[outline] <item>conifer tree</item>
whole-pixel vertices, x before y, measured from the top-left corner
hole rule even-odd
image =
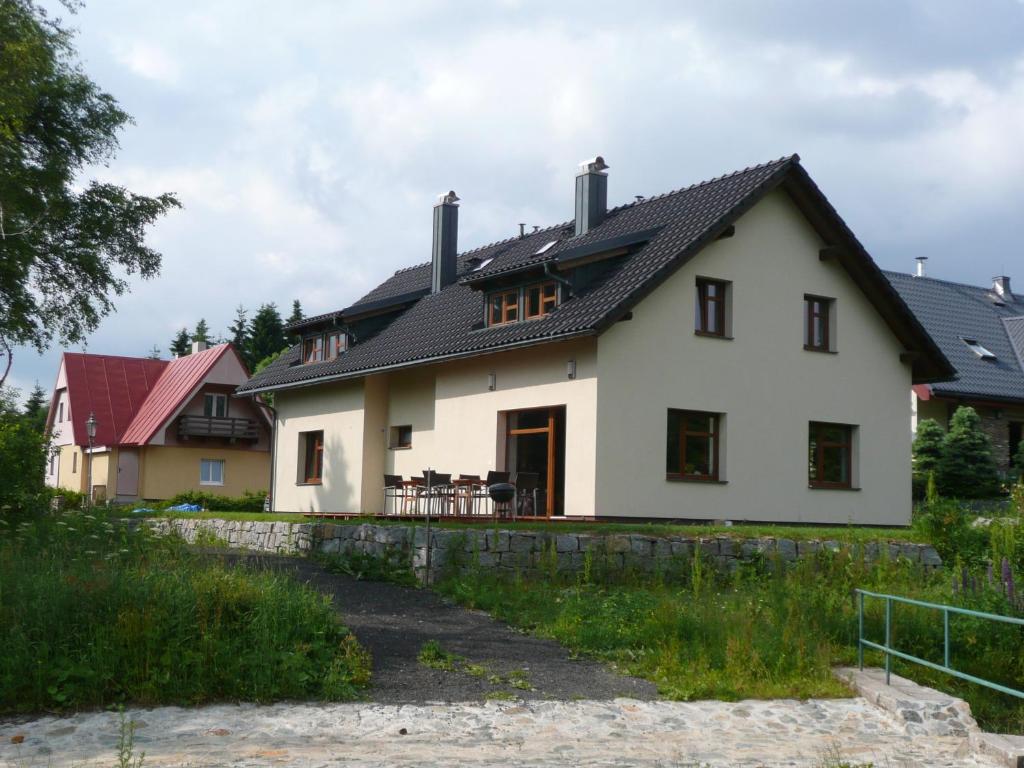
[[[963,498],[976,498],[994,496],[999,491],[999,475],[993,456],[991,441],[981,428],[981,421],[976,411],[968,406],[960,406],[953,415],[948,432],[943,439],[942,454],[938,463],[937,481],[942,495]]]
[[[268,356],[278,353],[287,348],[289,344],[283,329],[283,323],[275,303],[270,303],[262,305],[256,313],[251,324],[246,360],[251,367]]]
[[[210,342],[210,333],[207,323],[204,318],[201,318],[191,336],[191,340],[194,342]]]
[[[291,324],[302,321],[304,318],[304,314],[299,300],[295,299],[293,302],[292,310],[291,314],[285,324]]]
[[[172,357],[182,357],[191,353],[191,340],[187,328],[182,328],[173,339],[169,348]]]
[[[236,315],[233,323],[228,329],[229,337],[228,341],[244,356],[249,344],[249,323],[246,309],[240,304],[236,309]]]
[[[46,422],[48,414],[48,400],[46,392],[37,381],[24,405],[24,414],[26,418],[26,422],[36,431],[42,433],[45,429]]]
[[[153,360],[157,360],[161,359],[161,351],[155,344],[147,354],[145,358]]]
[[[913,472],[923,478],[929,473],[937,470],[942,453],[942,446],[945,434],[940,425],[934,419],[923,419],[918,424],[917,433],[913,442],[912,450],[913,460]]]

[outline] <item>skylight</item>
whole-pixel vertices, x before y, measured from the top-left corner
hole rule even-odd
[[[480,271],[490,263],[493,261],[493,257],[490,257],[483,260],[475,267],[473,271]]]
[[[545,253],[553,247],[557,242],[557,240],[554,240],[547,243],[537,250],[534,255],[541,255]]]
[[[996,360],[996,355],[982,345],[975,339],[971,338],[961,337],[963,342],[980,358],[986,360]]]

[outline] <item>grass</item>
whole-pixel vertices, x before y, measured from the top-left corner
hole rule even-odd
[[[994,591],[974,596],[953,596],[946,575],[931,575],[910,563],[885,561],[869,566],[845,550],[802,561],[790,570],[772,567],[772,563],[740,568],[730,578],[718,577],[697,558],[670,579],[585,572],[575,579],[504,579],[482,569],[451,577],[436,586],[444,594],[467,606],[482,609],[513,625],[556,640],[574,652],[604,660],[621,671],[653,681],[665,697],[677,700],[709,699],[842,697],[852,695],[830,672],[834,665],[856,663],[857,613],[853,587],[893,593],[1007,613],[1005,599]],[[1017,628],[954,618],[953,664],[959,669],[1018,688],[1024,688],[1024,669],[1020,649],[1024,634]],[[992,730],[1024,732],[1024,705],[1014,699],[922,668],[899,663],[897,673],[968,699],[979,722]],[[894,607],[895,643],[902,650],[933,661],[942,661],[942,616],[911,606]],[[882,637],[882,606],[880,602],[867,606],[866,632],[873,639]],[[867,662],[880,666],[881,655],[868,654]]]
[[[468,662],[466,658],[446,650],[435,640],[429,640],[423,644],[418,655],[419,663],[430,668],[448,672],[460,672],[476,678],[485,678],[490,685],[499,686],[506,685],[516,689],[530,691],[534,690],[527,672],[521,669],[514,669],[505,675],[494,672],[486,665]]]
[[[285,576],[222,565],[189,552],[178,538],[152,536],[145,528],[132,531],[120,523],[85,513],[65,513],[38,517],[0,517],[0,669],[0,713],[53,711],[123,704],[148,706],[166,704],[188,705],[214,701],[271,701],[283,699],[347,700],[356,697],[369,680],[369,657],[338,619],[327,598]]]

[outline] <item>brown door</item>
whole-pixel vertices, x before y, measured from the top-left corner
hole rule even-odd
[[[553,407],[507,412],[507,432],[506,471],[520,473],[531,473],[537,476],[536,506],[532,493],[524,502],[522,513],[527,516],[537,516],[550,517],[554,514],[561,514],[564,507],[564,442],[565,406]]]

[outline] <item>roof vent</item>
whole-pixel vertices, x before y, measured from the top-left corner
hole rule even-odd
[[[431,289],[432,293],[439,293],[442,289],[455,282],[457,275],[457,259],[458,197],[453,190],[439,196],[433,210],[432,276]]]
[[[1013,301],[1013,295],[1011,290],[1010,277],[1008,276],[997,276],[992,278],[993,282],[993,290],[1001,299]]]
[[[925,263],[929,258],[926,256],[919,256],[915,258],[917,264],[916,269],[916,276],[921,277],[925,276]]]
[[[607,213],[607,176],[605,172],[609,167],[600,155],[580,164],[576,182],[575,209],[575,236],[583,235],[601,223]]]
[[[962,341],[967,345],[970,350],[980,358],[984,360],[995,360],[997,356],[973,338],[961,337]]]

